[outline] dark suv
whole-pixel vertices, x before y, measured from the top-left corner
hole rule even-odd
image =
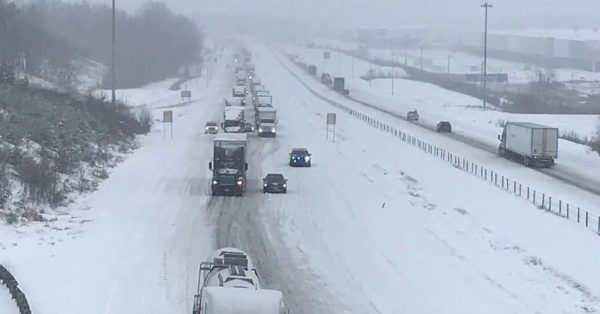
[[[309,149],[303,148],[293,148],[290,154],[289,165],[293,167],[311,167],[311,155],[308,150]]]
[[[436,126],[436,131],[442,133],[450,133],[452,132],[452,128],[450,122],[446,121],[440,121]]]
[[[269,173],[263,180],[263,193],[287,193],[287,179],[281,174]]]

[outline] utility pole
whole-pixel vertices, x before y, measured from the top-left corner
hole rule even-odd
[[[394,93],[394,83],[395,75],[394,70],[395,72],[394,52],[393,47],[391,49],[391,58],[392,64],[391,71],[391,94],[393,97]]]
[[[487,93],[487,42],[488,20],[488,10],[489,8],[493,8],[493,6],[487,2],[486,2],[480,6],[485,9],[485,17],[484,40],[484,51],[483,74],[483,105],[484,109],[486,107]]]
[[[423,50],[424,50],[423,46],[420,46],[420,67],[422,71],[423,69]]]
[[[370,70],[369,71],[369,78],[370,76],[369,83],[370,88],[372,85],[373,76],[372,63],[373,62],[369,61]]]
[[[111,99],[113,107],[116,107],[116,60],[115,62],[116,56],[116,47],[115,49],[116,41],[116,23],[115,0],[112,0],[112,63],[111,67],[112,85],[112,97]]]

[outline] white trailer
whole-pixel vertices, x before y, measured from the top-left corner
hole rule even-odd
[[[194,298],[193,314],[285,314],[285,306],[282,293],[280,291],[261,288],[258,273],[245,252],[234,248],[225,248],[217,251],[208,261],[201,263],[197,292]]]
[[[558,129],[538,124],[525,122],[507,122],[502,133],[498,138],[501,142],[498,151],[500,156],[519,161],[528,166],[540,166],[551,167],[558,156]]]

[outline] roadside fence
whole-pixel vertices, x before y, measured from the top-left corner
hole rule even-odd
[[[390,125],[350,107],[323,96],[307,84],[294,72],[282,62],[288,71],[315,96],[327,102],[343,112],[382,132],[435,157],[451,165],[455,168],[471,174],[492,185],[527,201],[539,209],[570,221],[575,222],[600,235],[600,216],[573,204],[521,183],[491,169],[460,156],[412,135],[395,126]],[[289,60],[298,66],[302,66],[294,58],[288,55]]]

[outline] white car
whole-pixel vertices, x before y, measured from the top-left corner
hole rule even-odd
[[[219,130],[218,123],[213,121],[209,121],[211,122],[207,122],[205,126],[205,134],[218,134]]]

